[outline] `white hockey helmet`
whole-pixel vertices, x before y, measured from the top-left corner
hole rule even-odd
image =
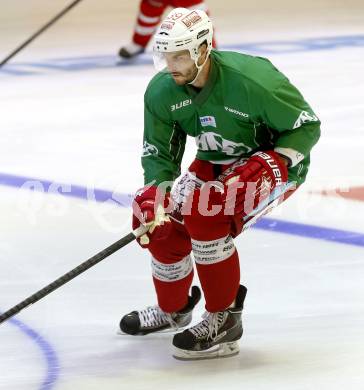
[[[207,45],[208,55],[212,48],[212,44],[213,30],[211,21],[205,12],[201,10],[191,10],[184,8],[174,8],[162,22],[154,36],[153,57],[156,68],[160,71],[165,68],[165,62],[160,61],[164,53],[180,51],[185,50],[189,50],[191,58],[197,65],[199,54],[199,46],[206,41]]]

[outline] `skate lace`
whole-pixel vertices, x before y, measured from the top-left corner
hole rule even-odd
[[[165,325],[170,324],[172,328],[178,328],[178,326],[173,319],[171,314],[163,312],[158,306],[151,306],[139,312],[141,327],[153,327]]]
[[[191,328],[189,330],[195,337],[199,338],[203,338],[207,337],[213,340],[215,339],[221,326],[225,321],[228,313],[224,311],[220,312],[212,313],[206,311],[203,315],[203,321],[202,321]]]

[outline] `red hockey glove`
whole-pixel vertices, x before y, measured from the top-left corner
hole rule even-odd
[[[259,203],[265,200],[277,186],[281,185],[287,182],[288,176],[287,166],[279,155],[273,151],[259,151],[253,155],[241,164],[234,165],[222,174],[222,181],[225,186],[225,215],[237,215],[242,218],[249,214],[257,207]]]
[[[140,245],[145,248],[149,245],[151,239],[158,240],[166,238],[169,234],[172,226],[169,218],[165,211],[169,204],[170,194],[156,186],[147,186],[137,191],[132,205],[133,209],[133,215],[132,226],[134,230],[143,225],[149,228],[147,233],[146,233],[139,238],[137,240]]]

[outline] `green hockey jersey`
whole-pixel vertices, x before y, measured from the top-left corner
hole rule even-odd
[[[289,180],[301,184],[305,179],[310,164],[310,150],[320,137],[320,121],[297,89],[267,59],[231,52],[212,50],[211,55],[211,66],[207,84],[199,91],[189,85],[178,86],[168,73],[158,73],[150,82],[145,93],[144,100],[145,108],[142,164],[144,171],[145,184],[153,182],[157,184],[167,181],[173,181],[179,174],[187,135],[194,137],[197,145],[197,158],[218,163],[230,163],[243,156],[248,156],[259,150],[274,150],[288,158],[291,162],[289,169]]]

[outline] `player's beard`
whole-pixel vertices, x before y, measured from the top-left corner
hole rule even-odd
[[[185,85],[191,82],[196,78],[198,71],[197,67],[195,65],[192,67],[187,71],[183,73],[181,72],[171,72],[171,76],[172,76],[177,85]]]

